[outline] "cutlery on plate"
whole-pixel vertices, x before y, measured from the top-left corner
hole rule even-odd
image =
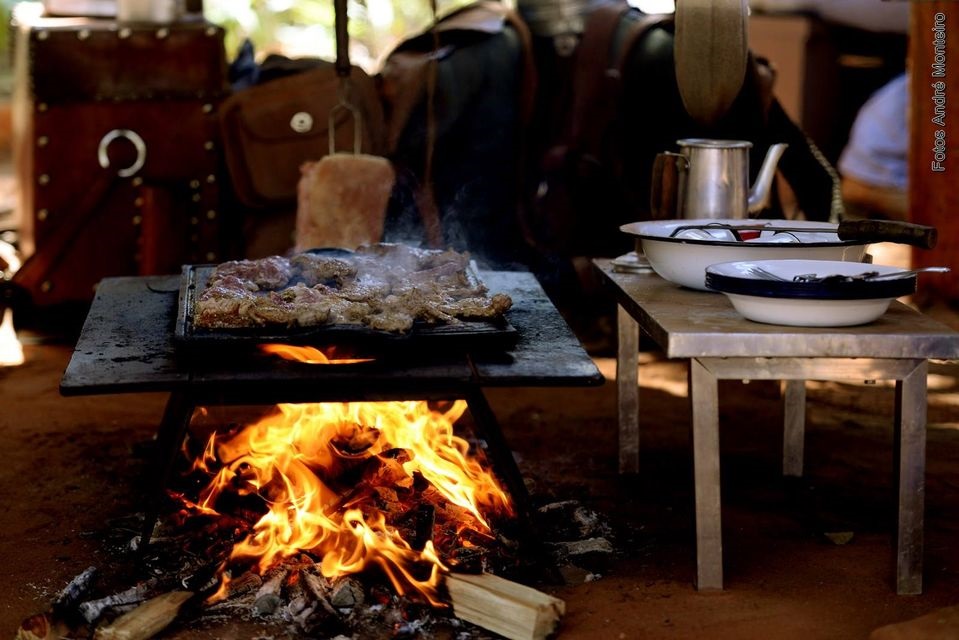
[[[942,273],[951,271],[949,267],[933,266],[935,267],[927,267],[883,273],[876,271],[869,271],[858,274],[850,275],[837,274],[822,276],[815,274],[808,274],[796,275],[791,279],[795,282],[815,283],[824,282],[867,281],[870,282],[902,278],[921,273]]]

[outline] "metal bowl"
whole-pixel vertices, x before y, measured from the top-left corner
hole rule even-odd
[[[841,240],[835,230],[839,225],[819,222],[776,220],[711,219],[678,219],[630,223],[620,227],[623,232],[637,237],[641,249],[655,272],[668,281],[687,287],[705,291],[705,272],[709,265],[725,262],[776,259],[798,259],[861,262],[868,243],[858,240]],[[763,231],[730,231],[729,227],[751,227],[763,224]],[[777,227],[810,228],[809,232],[791,232],[777,231]]]
[[[768,324],[809,327],[836,327],[860,325],[875,321],[884,314],[893,299],[916,292],[917,276],[913,273],[903,274],[900,267],[836,261],[806,260],[762,260],[721,263],[707,267],[705,282],[709,288],[726,294],[735,309],[747,319]]]

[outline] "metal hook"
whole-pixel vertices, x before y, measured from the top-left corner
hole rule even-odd
[[[347,98],[348,88],[348,78],[341,78],[338,90],[339,102],[329,111],[328,121],[329,143],[329,152],[331,155],[335,153],[335,134],[336,116],[339,110],[346,110],[350,115],[353,122],[354,130],[354,154],[358,154],[361,152],[362,130],[362,118],[359,109],[352,104]]]

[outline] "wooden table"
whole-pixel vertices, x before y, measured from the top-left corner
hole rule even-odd
[[[881,319],[863,326],[843,328],[807,328],[760,324],[743,319],[723,295],[681,288],[652,273],[616,273],[607,259],[594,261],[618,301],[618,330],[617,379],[619,422],[619,472],[639,471],[639,434],[638,357],[640,328],[650,336],[669,358],[689,358],[695,493],[697,584],[698,589],[721,589],[723,585],[721,526],[718,379],[776,379],[785,381],[783,474],[800,477],[803,467],[805,380],[896,380],[895,440],[896,450],[894,462],[898,485],[897,594],[917,594],[922,592],[923,529],[926,422],[926,381],[929,359],[959,359],[959,333],[895,301]]]

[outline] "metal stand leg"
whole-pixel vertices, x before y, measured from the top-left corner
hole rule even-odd
[[[690,394],[692,409],[692,439],[694,463],[695,509],[697,564],[696,586],[699,590],[723,588],[719,434],[718,415],[718,388],[717,379],[699,360],[691,359],[690,364]]]
[[[895,437],[897,445],[896,458],[894,464],[898,478],[899,496],[897,554],[897,594],[902,595],[916,595],[922,592],[924,489],[927,408],[926,399],[928,363],[924,361],[896,384],[896,410]]]
[[[639,400],[638,375],[639,325],[622,306],[618,306],[617,316],[618,338],[616,378],[618,405],[619,443],[619,473],[639,473]]]
[[[468,393],[467,402],[477,430],[489,445],[488,453],[496,470],[506,484],[519,516],[531,522],[531,500],[521,473],[496,419],[481,389],[475,386]]]
[[[157,433],[155,454],[152,462],[148,481],[150,485],[140,544],[141,553],[147,548],[158,517],[163,495],[171,476],[176,456],[187,433],[196,404],[188,394],[180,392],[172,392],[168,401]]]
[[[806,393],[805,380],[786,380],[784,384],[784,428],[783,451],[783,476],[799,477],[803,476],[805,409]]]

